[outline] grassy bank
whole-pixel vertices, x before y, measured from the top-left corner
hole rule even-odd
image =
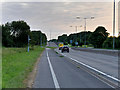
[[[45,47],[47,48],[56,49],[58,47]]]
[[[25,51],[27,50],[24,48],[3,48],[2,59],[2,76],[3,74],[2,81],[2,87],[5,88],[21,88],[26,87],[24,80],[27,78],[28,74],[32,71],[34,64],[35,63],[37,59],[40,55],[44,49],[45,48],[35,47],[35,49],[30,51],[29,53]]]

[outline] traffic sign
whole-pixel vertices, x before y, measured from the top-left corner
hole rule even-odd
[[[61,43],[60,42],[59,47],[63,47],[63,43]]]
[[[70,40],[71,45],[73,41],[74,40]]]
[[[78,42],[75,42],[75,45],[78,45]]]

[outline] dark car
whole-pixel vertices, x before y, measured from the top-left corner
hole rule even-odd
[[[65,47],[62,47],[61,51],[62,53],[66,51],[67,52],[69,53],[69,47],[67,46],[63,46]]]

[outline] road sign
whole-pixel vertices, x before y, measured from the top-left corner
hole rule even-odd
[[[72,44],[73,40],[70,40],[70,44]]]
[[[75,45],[78,45],[78,42],[75,42]]]
[[[61,43],[60,42],[59,47],[63,47],[63,43]]]

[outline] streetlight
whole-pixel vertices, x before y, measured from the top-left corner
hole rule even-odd
[[[77,31],[78,27],[82,27],[82,25],[80,26],[69,26],[71,27],[75,27],[76,33],[77,35]],[[80,36],[80,43],[81,41],[81,34]],[[76,41],[77,43],[77,40]]]
[[[82,27],[82,25],[80,26],[69,26],[71,27],[75,27],[75,30],[77,34],[78,27]]]
[[[96,17],[85,18],[87,17],[83,18],[81,18],[85,20],[85,24],[84,28],[85,34],[85,40],[84,45],[86,45],[86,32],[87,20],[90,19],[94,19]],[[77,19],[81,19],[78,15],[76,18]]]
[[[113,11],[113,50],[115,47],[115,0],[114,0],[114,4]]]

